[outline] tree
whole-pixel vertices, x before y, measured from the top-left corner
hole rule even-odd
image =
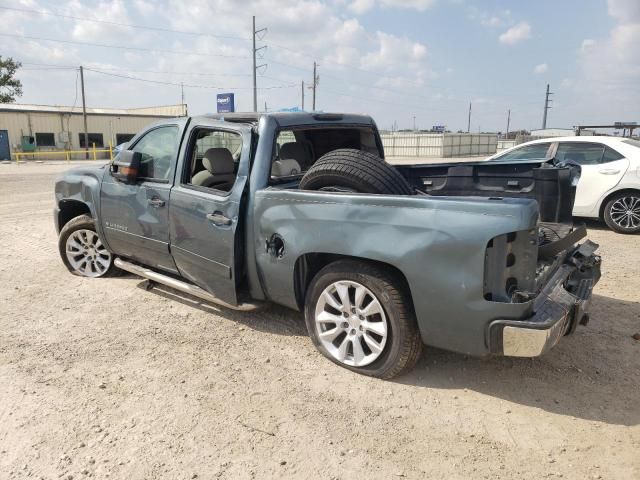
[[[10,103],[14,102],[16,98],[22,96],[22,82],[18,79],[14,78],[16,71],[21,67],[21,63],[13,60],[10,56],[5,59],[0,55],[0,103]]]

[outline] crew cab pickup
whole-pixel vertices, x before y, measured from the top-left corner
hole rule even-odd
[[[158,284],[234,309],[252,310],[269,301],[304,312],[308,332],[317,349],[333,362],[360,373],[388,379],[414,366],[424,344],[476,356],[499,355],[533,357],[543,354],[579,324],[587,322],[592,289],[600,275],[600,258],[594,253],[598,246],[587,240],[585,227],[571,225],[571,213],[580,166],[559,164],[553,159],[515,163],[487,162],[393,167],[385,162],[381,139],[373,119],[362,115],[314,113],[220,114],[179,118],[157,122],[136,135],[109,165],[73,168],[57,179],[55,187],[55,218],[61,258],[72,274],[96,278],[122,270],[147,278],[151,287]]]

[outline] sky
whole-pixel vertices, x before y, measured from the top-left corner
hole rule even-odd
[[[381,129],[444,126],[453,131],[466,130],[470,102],[472,106],[471,131],[505,131],[508,109],[512,110],[509,130],[541,128],[547,82],[551,85],[552,100],[547,127],[570,128],[576,124],[640,121],[640,0],[538,0],[534,2],[448,0],[107,0],[0,0],[0,54],[23,62],[19,75],[25,90],[18,103],[80,105],[77,65],[84,65],[87,106],[127,108],[181,103],[181,82],[190,115],[216,111],[216,93],[235,92],[237,111],[252,111],[252,15],[256,16],[257,29],[267,29],[258,35],[258,58],[258,110],[301,107],[301,82],[312,85],[314,60],[318,63],[317,110],[371,114]],[[304,93],[306,110],[311,108],[312,92],[307,88]]]

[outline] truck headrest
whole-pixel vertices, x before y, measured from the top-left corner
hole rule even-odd
[[[222,174],[230,174],[234,173],[234,161],[231,152],[226,148],[209,148],[205,153],[203,159],[203,165],[210,173],[219,175]]]
[[[301,169],[300,165],[296,160],[290,159],[283,159],[281,160],[277,160],[273,162],[271,172],[271,176],[275,177],[279,177],[295,175],[301,173]]]
[[[299,142],[289,142],[281,145],[279,153],[279,158],[282,160],[288,160],[292,159],[297,161],[299,165],[308,165],[309,161],[309,156],[303,144]]]

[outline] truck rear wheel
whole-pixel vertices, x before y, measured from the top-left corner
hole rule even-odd
[[[59,236],[58,247],[63,262],[69,271],[76,275],[95,278],[111,274],[115,271],[113,255],[106,249],[96,231],[94,220],[88,215],[81,215],[70,220],[62,229]]]
[[[305,319],[308,332],[316,348],[330,360],[339,365],[359,373],[383,379],[390,379],[411,369],[418,360],[422,350],[422,342],[411,303],[398,278],[390,272],[378,266],[362,262],[346,260],[333,263],[322,269],[312,281],[307,292],[305,306]]]
[[[410,195],[414,193],[412,188],[401,174],[393,167],[377,156],[367,152],[353,149],[337,149],[324,155],[311,166],[300,182],[300,189],[307,190],[340,191],[379,194]]]

